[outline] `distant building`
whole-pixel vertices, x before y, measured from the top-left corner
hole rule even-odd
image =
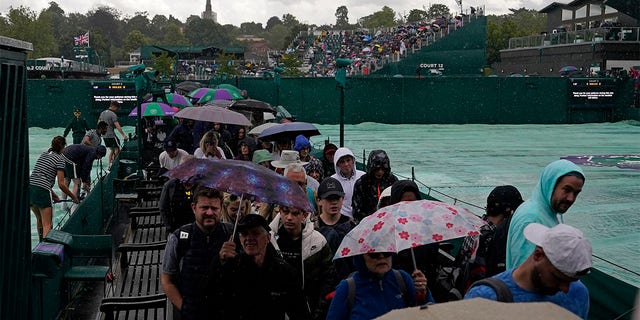
[[[213,11],[212,10],[211,0],[207,0],[206,2],[206,6],[205,11],[202,12],[201,17],[203,19],[213,20],[213,21],[217,23],[217,13]]]
[[[547,28],[541,34],[509,39],[509,47],[500,51],[501,61],[492,65],[496,74],[507,75],[511,74],[550,75],[560,76],[559,70],[565,66],[573,66],[577,68],[577,75],[613,74],[640,65],[640,8],[636,1],[614,0],[575,0],[565,4],[553,2],[538,12],[547,14]]]

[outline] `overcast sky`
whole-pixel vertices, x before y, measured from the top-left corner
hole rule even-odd
[[[243,22],[256,22],[265,25],[268,19],[273,16],[281,18],[283,14],[290,13],[303,23],[314,24],[318,25],[335,23],[335,10],[342,5],[346,5],[349,11],[349,23],[355,23],[359,18],[380,10],[385,5],[389,6],[396,12],[403,15],[408,14],[411,9],[421,9],[436,3],[447,5],[453,13],[461,11],[454,0],[421,1],[417,0],[302,0],[211,0],[213,11],[217,12],[219,23],[239,26]],[[98,7],[106,5],[117,9],[125,16],[133,17],[136,12],[147,11],[150,20],[155,14],[172,15],[183,22],[191,15],[199,15],[205,8],[206,0],[184,0],[180,1],[172,0],[112,0],[108,1],[100,0],[0,0],[0,12],[4,17],[8,12],[10,6],[16,7],[25,6],[37,12],[48,7],[49,1],[56,1],[67,14],[75,12],[85,14],[89,11]],[[552,0],[463,0],[463,5],[466,11],[471,6],[485,6],[487,14],[494,14],[498,15],[508,13],[508,8],[515,8],[540,9],[553,2]],[[569,0],[554,0],[565,4]]]

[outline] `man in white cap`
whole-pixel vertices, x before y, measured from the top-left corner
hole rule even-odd
[[[493,277],[481,280],[473,284],[464,299],[479,297],[506,302],[552,302],[572,312],[583,319],[587,318],[589,311],[589,294],[585,285],[578,281],[581,277],[589,272],[592,265],[592,249],[589,242],[580,230],[564,224],[559,224],[551,228],[537,223],[531,223],[524,230],[524,237],[536,246],[533,252],[518,268],[508,270]]]

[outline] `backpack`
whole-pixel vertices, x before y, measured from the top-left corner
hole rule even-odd
[[[513,302],[513,296],[510,290],[505,283],[505,282],[498,278],[490,277],[492,278],[487,278],[479,280],[473,283],[470,288],[477,286],[484,285],[491,287],[496,293],[497,297],[497,301],[502,302],[506,302],[508,303]]]
[[[400,288],[404,300],[407,307],[415,305],[412,303],[407,295],[407,289],[406,284],[402,276],[401,272],[395,269],[391,269]],[[358,271],[354,271],[346,280],[348,285],[348,307],[349,313],[352,308],[355,302],[355,298],[356,290],[355,280],[352,276]]]

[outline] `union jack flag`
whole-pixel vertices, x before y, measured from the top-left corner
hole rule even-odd
[[[89,44],[89,32],[86,32],[86,33],[79,36],[74,37],[74,44],[77,45]]]

